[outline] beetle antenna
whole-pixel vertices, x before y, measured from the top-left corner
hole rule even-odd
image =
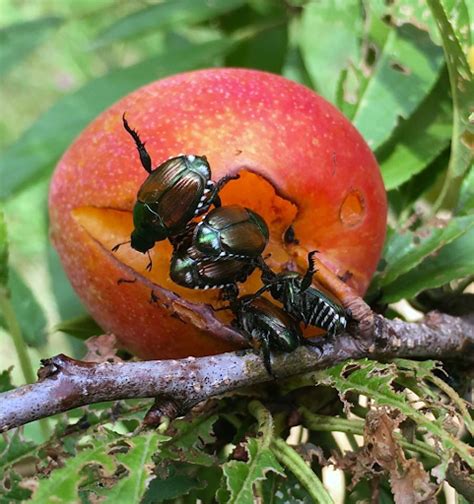
[[[151,158],[148,153],[145,147],[145,143],[142,142],[138,134],[138,132],[130,127],[127,121],[124,113],[122,117],[123,123],[124,128],[132,137],[135,143],[140,157],[141,163],[144,168],[148,173],[152,173],[152,163]]]
[[[129,241],[122,242],[115,245],[111,250],[112,252],[116,252],[121,246],[126,244],[131,243],[131,240],[127,240]]]

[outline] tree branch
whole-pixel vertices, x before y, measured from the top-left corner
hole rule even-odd
[[[38,372],[39,380],[34,384],[26,385],[0,395],[0,431],[5,431],[32,421],[92,403],[131,398],[156,397],[154,416],[159,412],[160,404],[177,416],[205,399],[243,387],[273,380],[267,373],[260,357],[250,352],[243,351],[198,358],[190,357],[178,360],[146,361],[137,362],[97,363],[78,361],[61,354],[42,362],[43,366]],[[329,367],[349,359],[367,358],[382,360],[400,358],[456,360],[470,364],[474,363],[474,320],[467,318],[459,318],[432,312],[420,323],[407,323],[400,320],[389,320],[375,314],[372,337],[343,334],[333,339],[321,338],[315,346],[302,347],[290,354],[274,354],[273,365],[275,375],[284,377]]]

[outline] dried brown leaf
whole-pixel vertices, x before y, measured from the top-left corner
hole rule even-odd
[[[117,340],[114,334],[106,334],[98,336],[92,337],[85,341],[88,351],[83,360],[89,362],[102,362],[106,361],[111,362],[120,362],[121,360],[117,355]]]

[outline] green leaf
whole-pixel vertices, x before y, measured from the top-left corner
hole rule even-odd
[[[454,218],[444,223],[442,227],[435,227],[432,223],[415,231],[406,231],[402,233],[394,232],[390,237],[385,247],[383,257],[386,262],[386,266],[380,275],[377,283],[382,287],[386,286],[392,283],[400,276],[414,269],[427,257],[435,254],[448,244],[461,236],[474,227],[474,216],[467,216]]]
[[[56,28],[62,23],[62,19],[57,17],[45,17],[30,21],[18,23],[0,29],[0,75],[4,75],[13,68],[32,51],[36,49],[43,41],[49,33],[52,28]]]
[[[472,166],[468,173],[464,178],[460,191],[459,200],[458,200],[456,213],[463,215],[464,214],[470,214],[474,213],[474,166]]]
[[[47,256],[48,268],[51,284],[57,307],[61,319],[65,321],[60,323],[66,323],[71,319],[75,319],[86,315],[86,311],[76,294],[71,285],[64,270],[58,255],[56,251],[50,243],[47,250]]]
[[[451,101],[447,93],[448,80],[447,75],[443,75],[433,90],[410,118],[401,122],[391,139],[377,151],[377,156],[381,169],[386,189],[391,190],[400,186],[412,177],[425,169],[449,144],[451,136],[452,120],[452,114]]]
[[[116,463],[113,457],[108,454],[106,450],[112,440],[110,436],[106,436],[100,439],[95,438],[91,441],[92,447],[77,453],[75,457],[70,458],[66,460],[63,467],[55,470],[46,478],[40,480],[37,488],[29,502],[39,504],[43,504],[47,502],[58,504],[67,504],[81,502],[79,495],[79,488],[83,478],[80,473],[85,466],[92,464],[101,466],[103,471],[111,477],[116,468]]]
[[[128,470],[128,474],[124,477],[120,479],[116,485],[107,491],[106,498],[103,502],[105,504],[114,504],[124,502],[132,504],[139,504],[147,488],[147,483],[153,470],[152,457],[157,452],[158,444],[169,438],[160,435],[155,432],[149,432],[138,436],[134,436],[127,439],[127,443],[131,446],[129,451],[125,454],[119,454],[115,456],[116,460]]]
[[[0,374],[0,393],[5,392],[14,388],[14,387],[11,381],[11,372],[13,368],[14,367],[11,367],[6,370],[3,370]]]
[[[21,429],[17,429],[8,433],[0,442],[0,469],[2,469],[13,462],[18,462],[23,458],[31,453],[31,451],[37,446],[32,441],[28,441],[23,438],[21,433]]]
[[[52,170],[56,161],[76,135],[96,116],[108,106],[129,92],[151,81],[171,74],[194,69],[211,64],[217,56],[221,56],[234,46],[235,40],[225,39],[192,46],[188,48],[168,52],[163,55],[146,60],[126,68],[117,70],[90,82],[76,92],[61,99],[48,111],[39,118],[34,125],[0,156],[0,177],[2,181],[0,188],[0,198],[8,197],[25,185],[31,183]]]
[[[168,0],[152,5],[121,18],[101,33],[94,42],[95,47],[105,45],[125,39],[143,35],[148,32],[160,30],[171,27],[179,27],[208,20],[233,10],[245,4],[247,0],[214,0],[210,2],[206,0]]]
[[[386,8],[385,15],[390,15],[396,24],[409,23],[413,24],[429,32],[432,39],[438,45],[442,44],[435,19],[431,13],[427,2],[415,2],[412,0],[398,0]],[[469,13],[467,3],[463,0],[442,0],[441,3],[454,30],[465,52],[466,52],[471,44],[471,31],[469,28]]]
[[[194,474],[186,474],[186,469],[190,469],[188,465],[184,463],[184,469],[182,469],[183,464],[180,464],[178,467],[173,465],[169,467],[168,475],[152,480],[145,495],[141,504],[156,504],[165,501],[174,501],[179,497],[189,494],[192,490],[201,489],[208,486],[208,480],[202,481]]]
[[[375,150],[390,137],[400,118],[408,119],[431,90],[436,82],[444,63],[442,50],[433,44],[426,33],[410,25],[404,25],[390,31],[373,72],[362,95],[359,99],[356,112],[353,117],[353,124],[365,138],[371,148]]]
[[[20,462],[31,454],[37,448],[33,442],[25,440],[22,436],[20,428],[4,434],[0,439],[0,504],[11,504],[15,502],[25,502],[31,496],[31,491],[21,487],[22,477],[12,468],[13,464]],[[30,458],[29,463],[33,464],[37,462],[36,458]]]
[[[454,112],[451,147],[451,156],[447,174],[443,188],[435,206],[441,206],[448,195],[456,194],[461,184],[463,176],[472,163],[472,140],[474,136],[474,122],[470,123],[469,116],[474,108],[474,90],[472,73],[456,33],[446,13],[443,3],[439,0],[428,0],[428,4],[436,21],[442,40],[449,73]],[[464,21],[464,26],[459,27],[459,30],[470,30],[468,19]]]
[[[252,68],[275,73],[280,73],[285,60],[288,38],[286,25],[281,25],[262,30],[253,37],[243,41],[226,57],[226,65],[235,67]]]
[[[162,457],[183,462],[189,462],[197,465],[210,466],[215,465],[215,457],[203,451],[204,445],[215,442],[213,430],[213,425],[217,421],[218,417],[214,415],[210,417],[201,416],[196,418],[191,421],[183,420],[177,420],[173,423],[173,427],[176,431],[169,443],[163,446],[161,451]]]
[[[410,214],[414,211],[414,206],[419,198],[433,190],[442,178],[446,171],[449,160],[449,146],[423,170],[411,178],[401,186],[388,192],[389,206],[396,216],[406,216]]]
[[[283,475],[283,469],[269,448],[265,446],[254,438],[249,438],[246,447],[248,455],[248,462],[243,462],[234,460],[225,464],[223,468],[227,483],[228,488],[230,492],[230,497],[226,502],[231,503],[247,504],[254,501],[253,492],[254,483],[266,479],[266,474],[270,471]]]
[[[391,303],[404,298],[411,299],[423,290],[439,287],[446,284],[450,281],[466,277],[473,274],[474,268],[474,229],[472,226],[471,229],[458,238],[441,249],[438,253],[427,258],[416,268],[405,274],[400,276],[383,290],[383,296],[381,301],[385,303]]]
[[[227,486],[230,493],[228,497],[221,494],[220,499],[222,503],[225,497],[225,502],[242,504],[254,501],[253,492],[254,484],[258,481],[265,480],[267,472],[271,471],[280,475],[284,475],[283,469],[274,455],[270,448],[273,437],[273,419],[270,413],[257,401],[252,401],[249,405],[249,409],[253,415],[257,418],[258,422],[259,438],[249,438],[246,444],[246,449],[248,456],[248,461],[244,462],[235,460],[228,462],[223,465],[223,471],[226,478]]]
[[[82,340],[85,340],[93,336],[101,335],[104,331],[100,327],[90,315],[84,314],[84,315],[71,319],[60,322],[54,326],[53,330],[63,332],[73,336]]]
[[[10,293],[10,299],[25,341],[31,347],[36,348],[47,344],[47,335],[46,331],[47,321],[42,308],[36,299],[34,294],[15,269],[10,267],[8,285]],[[0,325],[5,326],[5,321],[0,313]]]
[[[356,0],[324,0],[316,2],[310,2],[305,5],[302,17],[299,41],[303,59],[309,74],[319,93],[328,100],[335,104],[339,77],[342,71],[352,63],[357,66],[360,58],[359,38],[362,32],[362,20],[360,3]]]
[[[8,243],[7,228],[6,224],[3,210],[0,209],[0,289],[6,288],[8,281]]]

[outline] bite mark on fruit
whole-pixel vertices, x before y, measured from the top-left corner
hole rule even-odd
[[[342,223],[347,227],[351,228],[356,226],[362,222],[365,215],[365,201],[364,197],[360,191],[356,189],[352,189],[346,196],[340,208],[339,217]]]

